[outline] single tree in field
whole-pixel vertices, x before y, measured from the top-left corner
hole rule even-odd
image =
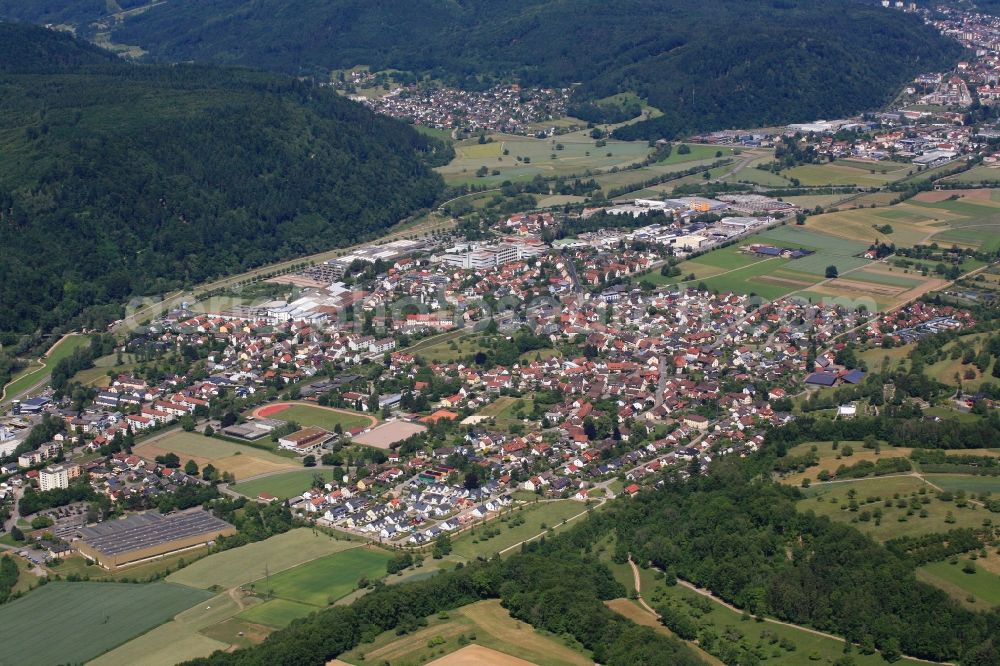
[[[825,273],[825,277],[829,279],[834,279],[838,277],[839,273],[837,267],[833,265],[826,267]]]

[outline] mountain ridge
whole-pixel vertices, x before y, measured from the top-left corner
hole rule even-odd
[[[41,28],[0,24],[4,47],[36,55],[0,72],[0,305],[0,331],[30,332],[75,321],[94,326],[115,318],[124,300],[132,295],[165,292],[209,278],[370,238],[416,210],[433,205],[444,185],[428,164],[451,149],[399,122],[374,114],[362,106],[305,82],[263,72],[194,65],[135,65],[104,57],[68,36]]]

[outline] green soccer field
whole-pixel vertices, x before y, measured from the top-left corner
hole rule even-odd
[[[321,558],[278,574],[253,582],[257,593],[319,607],[325,607],[357,588],[358,581],[363,577],[373,580],[380,579],[386,575],[386,563],[392,557],[388,552],[377,548],[362,547],[348,550]]]
[[[297,496],[313,487],[313,479],[318,474],[323,476],[325,481],[339,481],[339,477],[335,480],[332,469],[306,468],[257,479],[248,482],[235,484],[231,489],[250,498],[257,498],[261,492],[266,492],[277,498],[282,500]]]
[[[273,418],[285,421],[293,421],[301,426],[316,426],[332,432],[339,423],[344,431],[357,427],[366,427],[371,423],[371,419],[367,416],[359,414],[353,414],[340,411],[334,411],[306,405],[294,405],[273,414]]]
[[[3,653],[0,663],[22,666],[83,663],[169,620],[175,615],[211,597],[208,592],[170,583],[133,584],[78,582],[55,582],[44,586],[17,600],[0,607],[0,625],[3,635]]]

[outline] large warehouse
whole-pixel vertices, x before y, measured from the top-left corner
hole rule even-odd
[[[199,507],[164,515],[156,512],[137,514],[118,520],[111,521],[79,529],[80,538],[73,544],[82,555],[108,569],[112,570],[131,563],[210,543],[220,536],[228,536],[236,533],[236,528]]]

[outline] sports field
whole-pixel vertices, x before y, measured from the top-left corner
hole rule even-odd
[[[360,427],[366,428],[377,424],[378,419],[372,416],[347,410],[330,408],[299,403],[277,403],[255,409],[252,415],[295,422],[301,426],[315,426],[331,432],[339,425],[345,431]]]
[[[440,616],[428,618],[428,626],[410,634],[399,636],[394,631],[383,632],[371,643],[364,644],[338,657],[341,661],[358,666],[369,664],[424,664],[457,652],[470,643],[479,648],[474,655],[490,661],[460,661],[461,654],[441,663],[446,665],[485,664],[489,666],[513,666],[521,662],[505,660],[508,655],[541,666],[586,666],[594,663],[585,650],[577,646],[569,647],[564,639],[537,631],[530,625],[512,618],[497,600],[487,600],[468,605]],[[427,647],[432,641],[438,644],[433,647]]]
[[[136,446],[134,452],[145,459],[152,460],[156,457],[172,452],[180,457],[182,464],[188,460],[194,460],[202,470],[209,462],[220,471],[230,471],[237,480],[266,473],[298,468],[298,464],[293,460],[262,449],[205,436],[197,433],[175,430],[163,436],[155,436],[150,440]]]
[[[315,559],[357,546],[356,542],[340,539],[306,528],[299,528],[251,544],[213,554],[166,577],[168,582],[183,584],[195,588],[206,589],[216,586],[228,588],[249,583],[265,575],[265,566],[271,574],[279,573]]]
[[[426,426],[420,424],[402,420],[396,420],[384,423],[368,431],[352,438],[351,442],[381,449],[388,449],[394,444],[426,430]]]
[[[386,563],[391,557],[390,553],[379,548],[359,547],[329,555],[271,576],[267,579],[261,578],[253,582],[257,593],[304,604],[320,607],[325,607],[357,588],[358,579],[365,577],[373,581],[386,576]]]
[[[256,498],[262,493],[268,493],[281,500],[297,496],[313,487],[313,479],[318,474],[322,475],[326,481],[340,481],[339,477],[334,479],[332,469],[312,468],[300,468],[295,470],[232,485],[231,489],[250,498]]]
[[[171,583],[132,584],[77,582],[56,582],[46,585],[26,596],[0,607],[0,625],[3,629],[3,663],[27,666],[85,662],[167,621],[175,615],[209,598],[211,593]]]

